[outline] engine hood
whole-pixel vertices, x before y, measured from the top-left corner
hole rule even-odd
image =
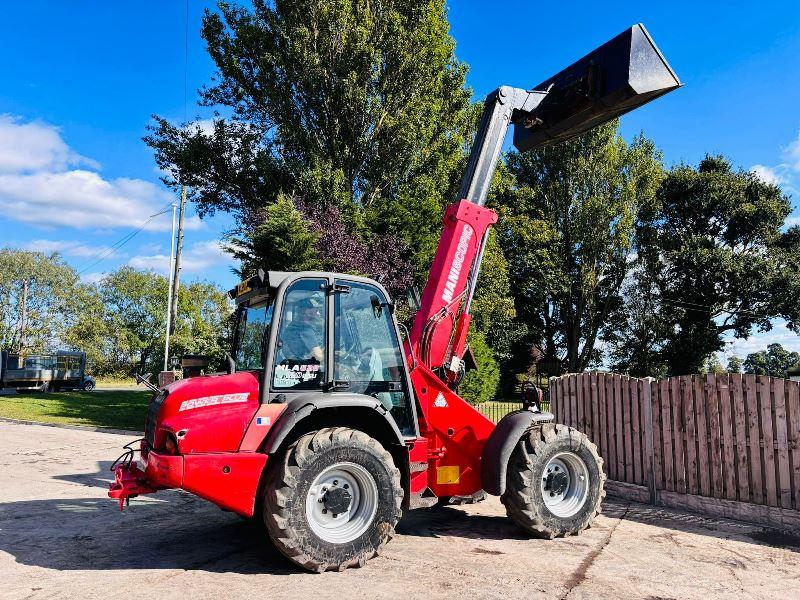
[[[244,371],[230,374],[202,376],[177,381],[164,387],[162,392],[167,394],[159,407],[155,425],[154,448],[162,450],[167,434],[175,435],[180,454],[208,452],[228,452],[237,450],[246,429],[259,406],[259,384],[257,372]]]

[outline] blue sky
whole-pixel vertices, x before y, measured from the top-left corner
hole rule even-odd
[[[112,253],[111,247],[175,199],[159,182],[152,154],[140,139],[153,113],[181,122],[184,115],[184,75],[188,84],[188,117],[208,118],[209,110],[196,107],[196,89],[208,81],[214,69],[199,35],[201,12],[213,3],[189,0],[188,70],[184,71],[184,1],[125,3],[33,1],[6,4],[0,26],[0,214],[0,244],[59,251],[90,280],[124,263],[166,271],[169,248],[169,215],[155,218],[127,244]],[[622,133],[629,139],[641,130],[656,141],[669,165],[683,161],[696,164],[706,152],[725,153],[738,165],[778,182],[795,199],[800,183],[800,2],[541,3],[507,2],[497,5],[480,1],[450,0],[450,18],[459,58],[470,65],[469,82],[478,98],[502,84],[524,87],[534,85],[632,24],[643,21],[686,87],[623,118]],[[230,262],[216,242],[231,222],[223,215],[202,222],[191,217],[186,235],[185,277],[209,279],[227,287],[234,283]],[[800,350],[800,338],[779,325],[772,333],[739,343],[728,351],[743,354],[775,340]]]

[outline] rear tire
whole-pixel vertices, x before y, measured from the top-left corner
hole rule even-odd
[[[265,490],[263,516],[269,536],[280,551],[298,565],[311,571],[343,570],[351,566],[363,566],[367,560],[377,555],[393,535],[395,526],[402,514],[401,505],[403,497],[400,474],[389,453],[380,443],[363,432],[343,427],[325,429],[305,435],[289,448],[283,458],[276,457]]]
[[[602,469],[603,462],[595,446],[584,433],[565,425],[548,423],[530,430],[518,443],[509,462],[506,490],[500,499],[506,507],[508,517],[522,528],[537,537],[552,538],[578,534],[590,526],[601,509],[601,504],[605,494],[604,488],[605,476]]]

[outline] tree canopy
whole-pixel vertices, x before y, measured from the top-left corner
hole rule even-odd
[[[166,183],[189,185],[201,216],[222,209],[237,216],[240,235],[283,193],[324,209],[332,205],[341,210],[350,232],[363,238],[390,233],[404,240],[418,268],[429,260],[435,248],[443,206],[452,200],[475,116],[465,84],[466,67],[456,59],[443,0],[389,0],[384,2],[312,0],[255,0],[251,9],[220,1],[218,12],[205,12],[202,33],[217,71],[212,82],[202,90],[202,103],[220,111],[211,128],[177,126],[158,116],[146,141],[155,149],[158,165],[169,172]]]
[[[754,353],[748,354],[743,364],[744,372],[749,374],[766,375],[783,378],[788,376],[787,371],[791,368],[797,365],[800,361],[800,354],[786,350],[780,343],[768,344],[767,349]]]
[[[725,333],[745,339],[754,331],[769,331],[773,317],[785,318],[791,329],[796,330],[800,306],[796,301],[800,275],[800,227],[783,228],[792,207],[789,199],[777,186],[763,181],[751,172],[734,170],[725,157],[708,156],[695,168],[682,164],[669,172],[658,190],[656,203],[641,215],[637,246],[658,289],[658,314],[666,337],[662,353],[671,375],[697,373],[707,357],[723,348]]]
[[[629,146],[617,133],[618,121],[612,121],[570,141],[524,154],[514,152],[507,156],[508,169],[516,183],[497,199],[501,214],[500,237],[506,254],[519,317],[528,326],[531,339],[540,343],[546,358],[561,361],[565,370],[580,371],[599,360],[596,342],[601,331],[620,302],[620,289],[631,269],[634,246],[634,227],[640,207],[652,203],[663,174],[660,155],[651,141],[641,135]]]
[[[5,248],[0,250],[0,348],[9,349],[15,352],[25,351],[38,352],[58,343],[67,333],[70,327],[79,319],[84,302],[88,300],[90,292],[87,286],[81,284],[74,270],[66,264],[59,255]]]

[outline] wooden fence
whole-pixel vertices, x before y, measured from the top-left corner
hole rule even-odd
[[[682,376],[659,380],[634,378],[608,373],[583,373],[551,378],[549,385],[551,407],[557,421],[577,428],[587,434],[598,446],[609,481],[607,487],[611,493],[658,505],[686,508],[706,513],[776,526],[800,527],[800,383],[764,376],[734,374]]]

